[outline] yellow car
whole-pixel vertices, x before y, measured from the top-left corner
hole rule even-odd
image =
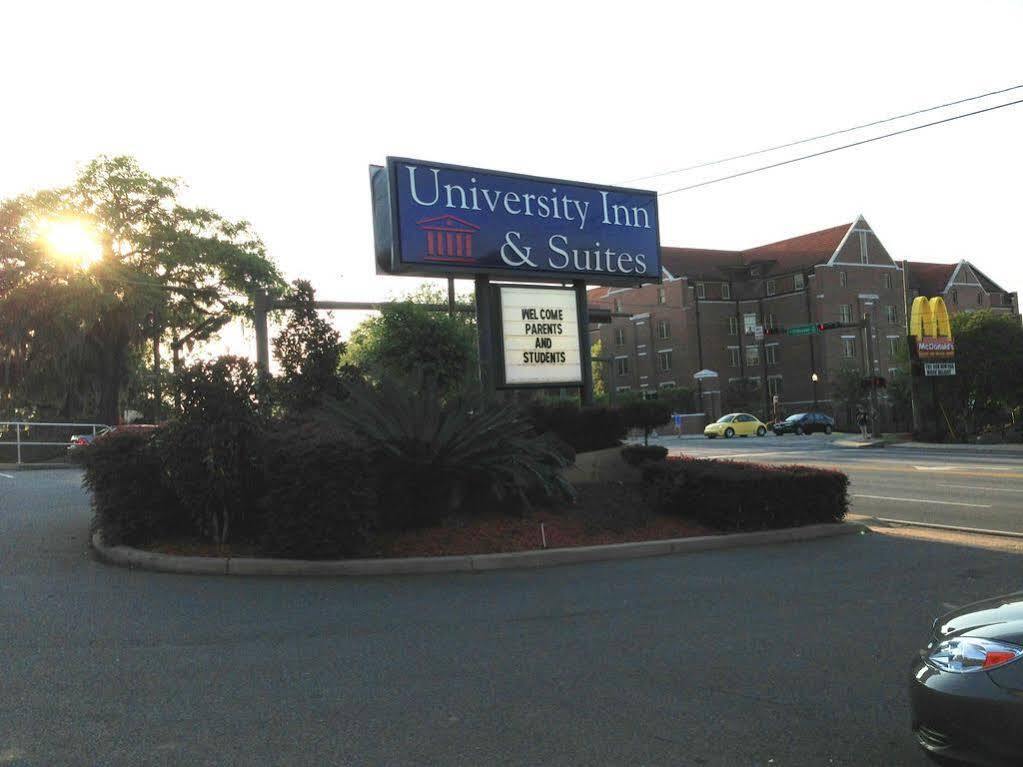
[[[706,426],[704,433],[709,439],[721,436],[728,438],[735,436],[753,436],[764,437],[767,432],[767,426],[754,416],[746,413],[734,413],[723,416],[714,423]]]

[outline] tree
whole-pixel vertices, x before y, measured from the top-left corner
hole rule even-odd
[[[314,290],[309,282],[297,279],[292,285],[289,296],[291,306],[286,326],[273,342],[274,355],[281,369],[276,385],[281,403],[289,409],[300,410],[313,406],[325,396],[338,398],[343,395],[344,379],[341,369],[341,361],[347,348],[335,328],[320,316],[313,306]]]
[[[634,399],[623,404],[620,409],[623,420],[626,426],[643,429],[644,433],[644,444],[648,445],[648,439],[652,430],[670,421],[671,410],[668,404],[657,399]]]
[[[598,358],[603,356],[603,349],[601,340],[598,338],[591,346],[591,361],[593,388],[593,395],[596,400],[604,397],[608,394],[607,384],[605,380],[606,374],[606,363],[598,360]]]
[[[359,368],[372,378],[408,377],[411,371],[418,370],[424,375],[435,380],[440,391],[450,393],[458,389],[473,376],[477,363],[477,336],[474,318],[462,313],[450,316],[445,312],[427,308],[427,304],[437,305],[446,303],[439,290],[425,286],[401,302],[383,306],[379,316],[369,318],[356,327],[349,339],[345,362]]]
[[[956,375],[938,380],[936,386],[939,402],[944,405],[949,416],[963,434],[974,434],[986,425],[1004,425],[1010,420],[1012,409],[1023,403],[1023,330],[1017,318],[987,310],[956,314],[951,322],[956,351]]]
[[[852,364],[846,364],[832,376],[831,387],[832,399],[844,410],[845,416],[844,426],[848,427],[854,422],[853,410],[865,406],[865,393],[862,382],[864,377],[862,369]]]
[[[70,186],[20,196],[0,203],[0,359],[7,360],[0,382],[7,407],[73,416],[90,412],[101,422],[116,423],[123,393],[132,375],[131,362],[149,344],[156,351],[169,340],[174,351],[208,339],[234,317],[251,315],[251,292],[261,288],[278,295],[281,284],[279,274],[247,222],[231,221],[208,209],[182,206],[177,199],[183,185],[178,179],[149,175],[133,158],[101,156],[84,166]],[[154,396],[161,392],[157,375]]]

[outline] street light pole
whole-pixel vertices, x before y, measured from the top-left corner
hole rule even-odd
[[[812,385],[813,393],[813,407],[814,411],[818,411],[818,394],[817,385],[819,378],[817,372],[813,372],[811,376]]]

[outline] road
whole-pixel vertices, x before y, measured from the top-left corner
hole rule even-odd
[[[361,579],[234,579],[130,571],[97,563],[87,550],[88,502],[75,471],[38,471],[0,479],[0,763],[17,767],[75,765],[720,765],[724,766],[927,765],[910,739],[905,688],[907,666],[935,614],[960,604],[1023,587],[1020,554],[881,534],[865,534],[805,543],[538,570]]]
[[[700,457],[729,458],[767,463],[795,463],[841,469],[850,476],[851,513],[861,515],[955,526],[1023,533],[1023,454],[992,455],[960,449],[892,447],[876,449],[854,449],[836,446],[838,441],[848,439],[846,435],[778,436],[770,435],[763,438],[697,439],[660,438],[656,441],[667,446],[672,453],[682,452]]]

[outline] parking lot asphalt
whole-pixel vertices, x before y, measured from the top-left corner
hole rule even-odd
[[[57,765],[925,765],[910,737],[905,686],[908,665],[936,613],[986,596],[1020,590],[1023,576],[1019,554],[877,533],[767,547],[529,571],[356,579],[234,579],[131,571],[99,564],[87,548],[89,508],[77,471],[38,471],[0,479],[0,765]]]

